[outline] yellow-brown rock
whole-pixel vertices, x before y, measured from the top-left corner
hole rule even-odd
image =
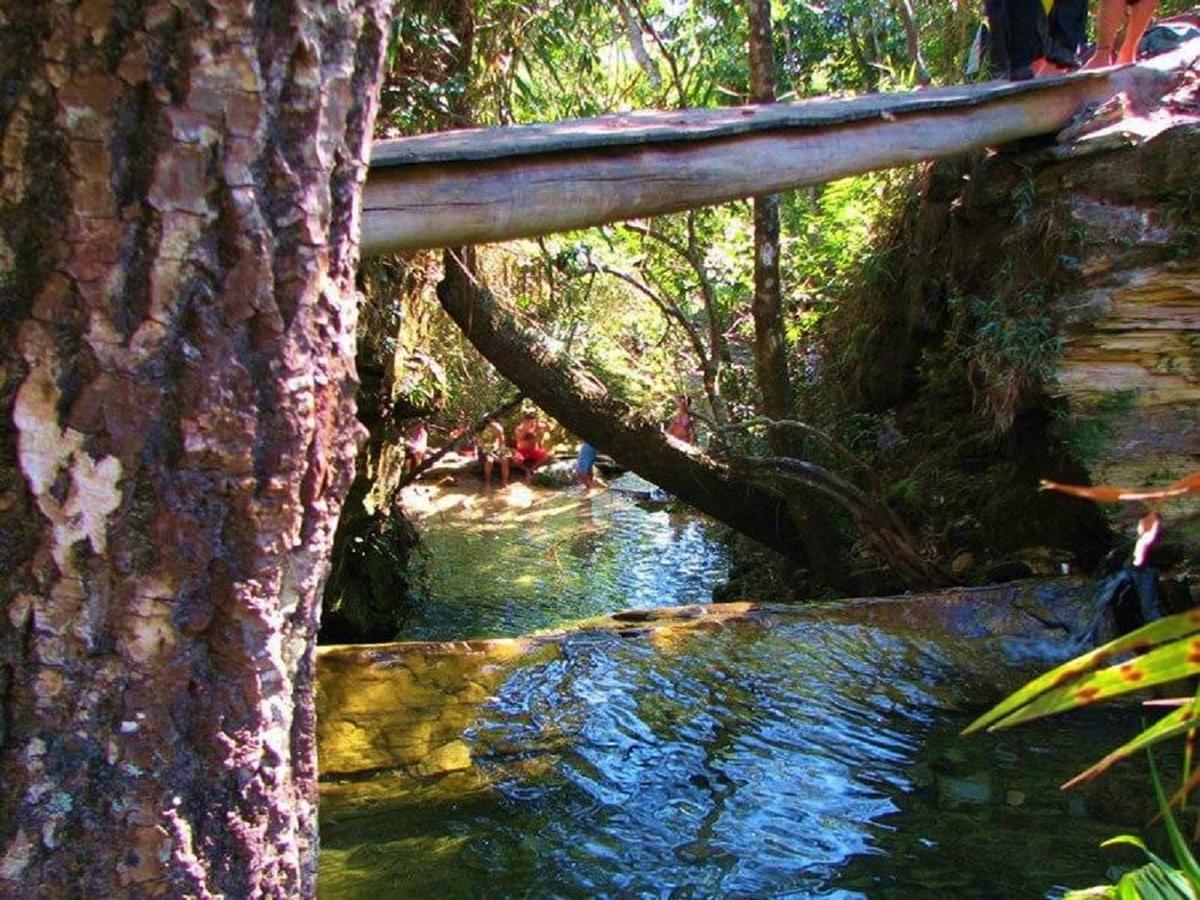
[[[1108,154],[1093,164],[1086,178],[1070,179],[1069,211],[1082,249],[1077,281],[1057,297],[1053,309],[1064,324],[1065,351],[1057,372],[1058,385],[1068,399],[1075,421],[1091,421],[1097,444],[1087,461],[1093,482],[1135,486],[1162,486],[1200,467],[1200,255],[1197,251],[1200,221],[1194,198],[1195,161],[1200,158],[1200,125],[1180,124],[1134,146]],[[1127,531],[1144,511],[1143,507],[1109,508],[1115,525]],[[1200,508],[1198,503],[1166,508],[1168,526]]]

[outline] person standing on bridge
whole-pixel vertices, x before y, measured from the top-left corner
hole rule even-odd
[[[1038,76],[1074,69],[1080,66],[1080,53],[1085,39],[1087,0],[1055,0],[1048,9],[1041,0],[991,0],[987,13],[996,37],[1003,42],[1009,80],[1022,81]]]
[[[1091,69],[1114,65],[1132,64],[1136,59],[1139,44],[1157,9],[1158,0],[1101,0],[1097,15],[1096,33],[1097,37],[1095,51],[1084,68]],[[1119,29],[1124,22],[1126,27],[1119,51],[1115,48]]]

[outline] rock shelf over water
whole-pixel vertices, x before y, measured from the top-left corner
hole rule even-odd
[[[589,632],[610,632],[647,641],[667,652],[695,631],[719,628],[731,622],[750,621],[767,628],[776,620],[815,619],[932,636],[1009,640],[1020,653],[1045,655],[1069,652],[1068,636],[1085,631],[1094,585],[1082,577],[1019,582],[982,588],[963,588],[927,593],[790,606],[741,602],[630,610],[522,638],[332,646],[321,649],[318,659],[318,740],[321,771],[326,779],[397,769],[419,779],[472,768],[470,747],[462,736],[507,676],[520,666],[553,659],[568,636]]]

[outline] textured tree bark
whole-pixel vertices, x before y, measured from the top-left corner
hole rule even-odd
[[[752,312],[755,325],[755,363],[756,377],[761,396],[763,414],[773,419],[787,419],[791,411],[790,383],[782,318],[782,294],[780,282],[779,255],[780,224],[778,194],[754,197],[754,294]],[[749,13],[749,51],[753,102],[772,103],[775,99],[776,83],[770,0],[746,0]],[[781,429],[770,434],[772,448],[779,455],[789,454],[789,436]]]
[[[353,403],[359,203],[387,28],[385,0],[303,0],[281,5],[242,0],[50,3],[0,1],[0,417],[0,783],[0,895],[304,896],[313,894],[316,838],[312,679],[314,639],[329,546],[360,436]]]

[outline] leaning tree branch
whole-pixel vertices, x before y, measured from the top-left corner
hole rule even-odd
[[[721,425],[729,421],[729,415],[720,388],[721,370],[723,363],[728,361],[729,353],[717,311],[715,288],[705,269],[696,245],[694,226],[694,211],[689,211],[687,218],[688,242],[686,246],[663,234],[645,226],[630,222],[621,223],[625,229],[656,241],[671,250],[683,259],[695,274],[699,285],[709,327],[709,346],[707,356],[701,357],[706,389],[714,416]],[[693,338],[694,345],[699,339]]]
[[[716,431],[723,433],[762,427],[769,429],[778,429],[791,428],[816,437],[826,446],[854,467],[870,474],[872,471],[871,467],[846,447],[822,430],[800,420],[784,419],[772,419],[763,415],[718,427]]]
[[[887,506],[841,476],[813,463],[788,457],[740,457],[735,467],[741,467],[755,483],[768,490],[785,491],[787,483],[800,486],[822,495],[850,514],[858,530],[872,547],[906,583],[938,586],[952,583],[952,579],[940,568],[921,556],[910,533],[898,516]]]
[[[665,298],[642,280],[626,272],[607,265],[592,263],[591,268],[624,281],[648,298],[660,311],[669,322],[674,320],[682,327],[704,373],[704,383],[709,402],[716,415],[723,416],[713,358],[698,331],[675,303]]]
[[[687,107],[687,95],[684,88],[678,64],[675,55],[664,42],[650,19],[643,10],[638,0],[632,0],[632,6],[643,29],[649,34],[661,53],[671,72],[671,79],[679,98],[680,109]]]
[[[921,558],[896,516],[847,480],[814,464],[788,459],[742,459],[731,465],[693,447],[683,448],[668,440],[659,427],[616,399],[585,370],[553,352],[538,330],[515,315],[479,284],[473,273],[456,263],[462,257],[447,253],[447,275],[438,287],[439,301],[475,347],[508,379],[568,429],[642,476],[739,531],[785,553],[813,558],[789,511],[789,506],[820,496],[829,498],[849,512],[865,537],[910,588],[919,588],[947,582],[945,576]],[[829,585],[852,584],[841,566],[816,574]],[[805,542],[831,538],[832,522],[825,522],[803,538]]]

